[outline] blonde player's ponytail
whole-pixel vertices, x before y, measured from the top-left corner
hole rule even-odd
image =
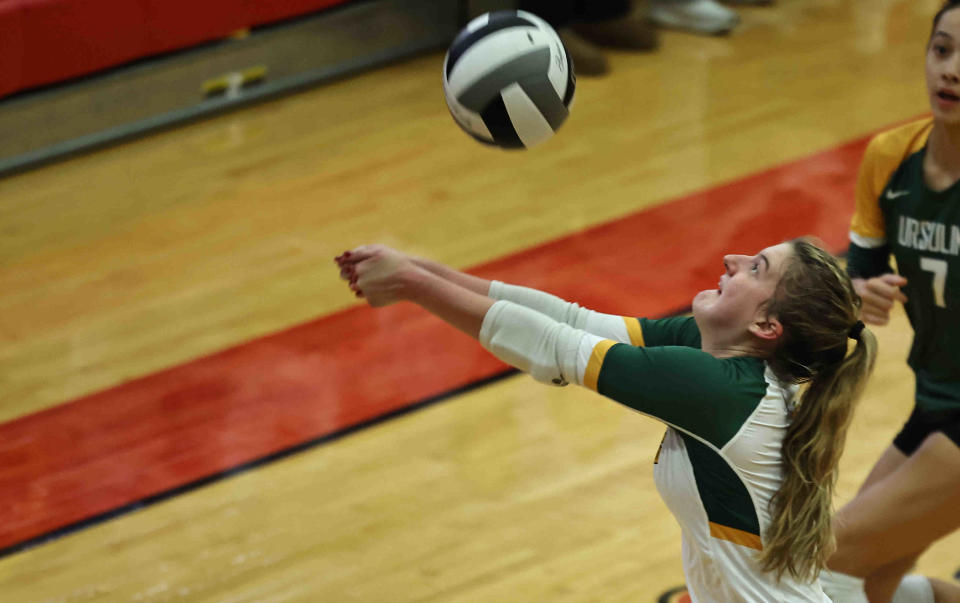
[[[848,277],[832,256],[803,239],[792,241],[795,253],[767,307],[769,314],[776,317],[785,328],[782,343],[768,363],[778,378],[787,383],[804,384],[800,398],[791,414],[791,424],[782,444],[783,483],[771,502],[771,522],[763,535],[764,547],[759,559],[764,570],[806,581],[816,578],[835,548],[832,526],[832,504],[838,465],[855,405],[873,368],[876,352],[876,339],[858,318],[860,302]]]

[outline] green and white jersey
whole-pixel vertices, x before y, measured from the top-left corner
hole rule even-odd
[[[917,405],[925,411],[960,407],[960,289],[960,182],[943,191],[933,191],[925,183],[923,167],[927,141],[932,128],[932,118],[926,118],[880,134],[872,140],[864,155],[856,191],[856,210],[851,223],[848,269],[851,275],[868,278],[890,271],[889,259],[892,254],[896,258],[897,271],[908,280],[903,290],[908,299],[905,308],[914,331],[914,339],[908,361],[917,378]]]
[[[683,565],[689,592],[693,601],[828,601],[817,583],[800,583],[785,577],[781,579],[761,570],[755,556],[763,547],[763,531],[770,522],[770,501],[782,484],[781,445],[790,421],[788,410],[796,391],[780,386],[762,360],[746,357],[718,359],[700,350],[700,337],[693,318],[639,320],[644,347],[596,342],[587,373],[597,372],[596,391],[668,425],[653,473],[658,491],[682,528]]]
[[[797,389],[780,386],[762,359],[746,357],[719,359],[701,350],[700,333],[693,318],[639,319],[601,314],[564,302],[540,299],[519,287],[506,291],[499,283],[491,288],[491,296],[516,302],[498,301],[487,314],[481,332],[480,341],[499,357],[532,374],[539,381],[556,384],[577,383],[668,425],[654,469],[655,484],[683,531],[683,568],[693,602],[829,602],[818,582],[804,583],[762,571],[757,559],[770,518],[770,501],[782,484],[781,445],[790,422],[789,411]]]

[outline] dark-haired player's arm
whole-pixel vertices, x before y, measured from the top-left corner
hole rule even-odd
[[[895,273],[890,265],[890,249],[887,239],[885,223],[880,204],[880,198],[889,175],[878,166],[877,138],[868,147],[859,172],[856,193],[856,209],[851,222],[847,269],[855,289],[862,299],[861,316],[865,323],[881,326],[889,321],[889,314],[896,301],[904,303],[908,300],[900,288],[906,285],[906,279]]]

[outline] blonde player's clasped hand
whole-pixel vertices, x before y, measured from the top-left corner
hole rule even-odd
[[[400,275],[403,271],[414,271],[419,270],[410,257],[394,249],[381,245],[367,245],[346,252],[335,259],[340,268],[341,278],[349,282],[350,288],[359,297],[364,297],[371,306],[380,307],[395,303],[401,299],[403,279]]]
[[[868,279],[856,278],[852,279],[853,284],[863,303],[861,310],[861,315],[864,322],[873,325],[884,325],[888,323],[891,310],[896,302],[907,303],[907,298],[900,288],[907,285],[907,279],[900,275],[888,273]]]

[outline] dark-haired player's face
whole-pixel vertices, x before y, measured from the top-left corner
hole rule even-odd
[[[927,49],[926,62],[926,80],[932,111],[937,120],[947,123],[960,125],[960,7],[944,13],[936,26]]]

